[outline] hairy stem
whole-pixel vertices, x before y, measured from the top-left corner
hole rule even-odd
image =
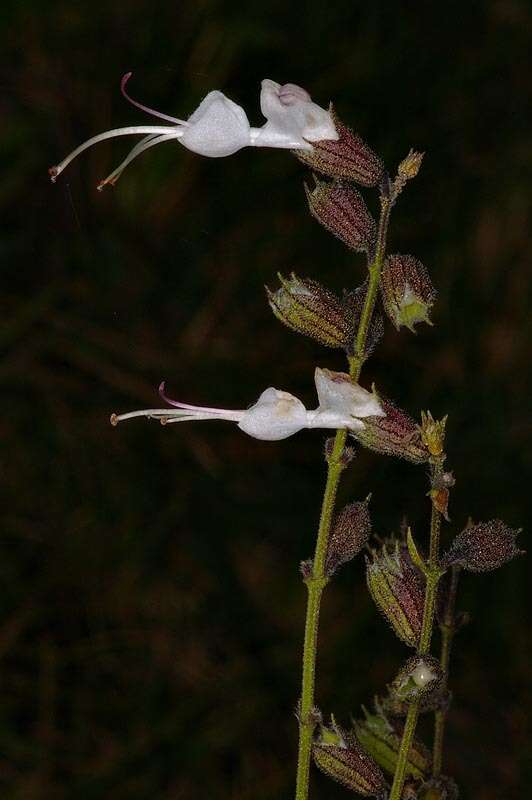
[[[347,430],[337,430],[331,452],[328,458],[328,469],[311,575],[305,581],[308,592],[303,655],[302,687],[299,711],[299,743],[296,790],[296,800],[308,800],[309,775],[315,719],[313,714],[315,687],[315,676],[320,606],[322,594],[328,580],[324,572],[325,563],[338,486],[344,466],[342,458],[347,436]],[[367,336],[376,301],[386,246],[386,237],[392,201],[382,193],[378,235],[374,259],[369,266],[369,283],[353,348],[353,356],[349,357],[349,373],[352,380],[358,381],[364,360]]]
[[[426,655],[429,651],[433,632],[437,590],[440,577],[438,570],[439,547],[441,523],[442,516],[433,502],[431,514],[429,554],[422,627],[418,649],[418,655]],[[416,728],[420,705],[419,699],[411,703],[407,714],[397,761],[395,773],[389,800],[400,800],[403,789],[408,758]],[[441,477],[443,458],[434,461],[431,467],[431,486],[435,485]]]
[[[452,567],[450,588],[445,609],[443,622],[441,626],[441,649],[440,662],[444,676],[444,689],[448,687],[450,653],[455,632],[455,621],[454,614],[456,597],[460,568],[456,565]],[[438,778],[441,773],[444,735],[447,715],[447,708],[435,711],[435,719],[433,749],[433,776]]]

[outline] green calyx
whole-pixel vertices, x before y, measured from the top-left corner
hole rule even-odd
[[[375,760],[380,767],[388,773],[393,775],[395,771],[401,742],[401,732],[392,726],[382,711],[378,708],[377,713],[371,714],[364,708],[365,719],[356,721],[354,727],[358,740],[364,748]],[[414,740],[408,756],[406,768],[406,775],[416,780],[424,780],[430,770],[431,762],[429,751],[419,742]]]
[[[415,332],[415,325],[424,322],[431,326],[433,325],[429,317],[429,312],[432,304],[428,304],[414,295],[406,292],[400,304],[393,309],[394,321],[395,327],[398,329],[403,326],[409,329],[411,332]]]
[[[275,291],[266,288],[269,304],[275,316],[290,329],[307,336],[328,347],[344,348],[348,345],[350,328],[345,309],[340,298],[315,281],[308,279],[301,279],[293,274],[287,279],[278,274],[281,287]]]

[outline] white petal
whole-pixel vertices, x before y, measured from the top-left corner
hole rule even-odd
[[[211,91],[203,100],[187,121],[180,142],[190,150],[201,155],[212,157],[221,157],[230,155],[251,144],[250,127],[246,114],[242,107],[232,101],[219,91]]]
[[[334,372],[324,369],[317,368],[315,372],[315,380],[319,403],[319,411],[331,411],[344,418],[354,417],[359,418],[371,416],[385,416],[377,397],[353,382],[347,374]]]
[[[256,403],[244,412],[238,426],[243,432],[257,439],[274,441],[287,438],[307,426],[307,412],[302,402],[291,394],[270,387],[263,392]]]
[[[292,84],[283,86],[266,78],[262,83],[260,104],[262,112],[268,121],[261,129],[253,132],[252,138],[254,146],[291,147],[305,149],[313,149],[309,142],[327,139],[337,140],[338,136],[330,113],[311,101],[310,97],[305,90]]]

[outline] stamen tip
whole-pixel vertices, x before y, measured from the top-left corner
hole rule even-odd
[[[131,77],[133,73],[134,72],[130,71],[126,73],[125,73],[122,78],[121,81],[121,88],[123,88],[127,82]]]
[[[168,422],[168,418],[166,417],[161,417],[160,419],[160,423],[162,426],[166,426],[167,422]]]
[[[117,414],[116,413],[112,413],[110,417],[110,421],[111,425],[115,427],[118,425],[119,419]]]
[[[97,186],[97,191],[100,192],[104,189],[105,186],[114,186],[116,182],[115,180],[103,179]]]
[[[60,174],[62,170],[59,166],[53,166],[48,169],[48,173],[50,177],[52,183],[55,183],[59,174]]]

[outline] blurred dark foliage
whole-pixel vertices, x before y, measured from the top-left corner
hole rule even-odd
[[[190,0],[169,3],[3,0],[1,11],[1,258],[3,271],[1,349],[3,470],[2,475],[0,782],[5,800],[254,798],[258,800],[291,797],[295,766],[296,726],[304,600],[297,564],[312,552],[324,473],[321,433],[305,432],[282,443],[260,443],[221,423],[165,428],[140,421],[113,430],[108,413],[153,404],[160,379],[183,401],[245,408],[267,384],[285,388],[313,404],[313,366],[343,369],[342,357],[284,330],[267,309],[262,284],[274,285],[276,270],[314,277],[336,290],[362,282],[364,265],[308,216],[302,185],[306,170],[286,152],[246,150],[228,159],[205,160],[172,143],[155,149],[131,166],[115,189],[98,194],[95,187],[129,149],[130,139],[101,144],[72,165],[53,187],[46,169],[93,133],[145,120],[117,91],[122,73],[134,70],[130,91],[150,105],[186,117],[210,88],[220,88],[246,108],[259,125],[258,86],[264,76],[302,84],[323,106],[332,98],[339,112],[393,167],[412,146],[428,152],[422,171],[403,196],[392,219],[390,251],[412,253],[426,264],[439,291],[434,328],[396,334],[390,326],[364,377],[416,416],[421,407],[448,414],[449,465],[456,473],[449,530],[460,530],[466,520],[500,517],[515,528],[530,521],[531,456],[529,391],[532,144],[530,130],[531,4],[525,0],[486,0],[466,3],[310,2],[297,4]],[[452,666],[454,696],[445,761],[467,800],[522,799],[530,786],[531,644],[529,633],[529,559],[523,558],[492,575],[464,577],[458,607],[471,611],[473,622],[458,636]],[[405,653],[368,599],[361,559],[340,572],[324,599],[317,696],[343,722],[392,677]],[[421,539],[429,510],[423,469],[360,452],[343,482],[341,501],[363,499],[371,490],[374,527],[383,535],[398,529],[404,513]],[[314,797],[342,798],[346,793],[314,774]]]

